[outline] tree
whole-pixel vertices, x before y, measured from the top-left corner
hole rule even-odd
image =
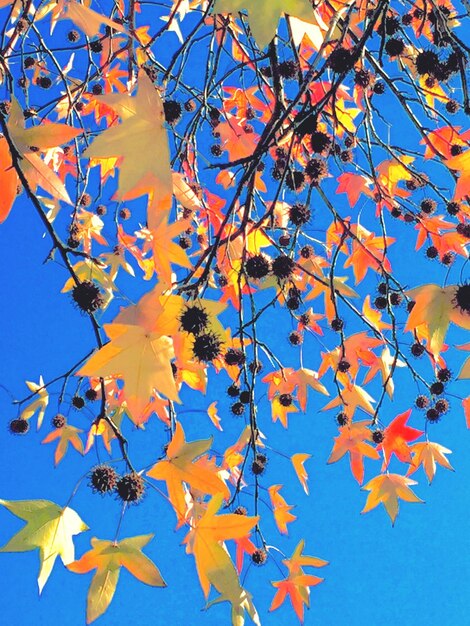
[[[270,612],[289,600],[300,622],[326,560],[311,555],[310,537],[298,537],[291,553],[283,553],[283,542],[297,516],[293,508],[302,491],[309,495],[308,474],[311,455],[324,455],[330,465],[349,458],[352,475],[364,492],[363,514],[382,504],[394,525],[400,503],[422,503],[418,483],[452,467],[436,426],[459,406],[470,427],[470,397],[463,397],[470,361],[461,359],[470,346],[470,286],[465,279],[470,238],[467,45],[463,37],[467,17],[466,3],[312,2],[308,0],[240,0],[96,3],[0,1],[3,30],[1,70],[4,99],[0,108],[0,220],[14,220],[21,239],[21,211],[35,213],[48,240],[47,265],[62,276],[64,295],[83,317],[70,310],[71,333],[91,332],[77,361],[62,359],[62,370],[44,379],[37,371],[24,396],[12,398],[18,413],[8,422],[11,434],[28,435],[33,422],[46,433],[41,443],[55,445],[54,464],[78,452],[83,455],[82,476],[59,505],[46,499],[0,500],[0,504],[26,523],[1,548],[5,553],[39,549],[39,591],[45,587],[58,556],[71,573],[91,574],[86,613],[89,624],[108,610],[123,567],[148,586],[165,587],[165,557],[154,563],[145,553],[158,523],[131,537],[125,531],[135,506],[171,510],[177,534],[172,551],[182,540],[208,606],[227,601],[233,625],[264,620],[256,607],[257,585],[244,585],[247,562],[260,566],[273,561],[281,572],[274,580]],[[337,430],[329,450],[319,450],[308,436],[294,450],[279,434],[295,421],[307,436],[311,414],[319,409],[335,417]],[[98,511],[106,496],[115,495],[114,516],[100,537],[73,501],[85,492]],[[90,526],[92,547],[76,554],[74,543]],[[278,468],[274,482],[266,470],[275,458]]]

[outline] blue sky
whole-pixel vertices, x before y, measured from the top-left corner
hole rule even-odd
[[[262,394],[257,399],[269,441],[269,462],[261,490],[261,512],[268,513],[266,487],[281,482],[285,499],[296,506],[297,521],[289,526],[289,537],[281,537],[268,519],[265,526],[268,543],[290,555],[301,538],[306,539],[305,553],[330,561],[326,569],[311,572],[325,577],[325,582],[311,590],[311,608],[304,617],[306,626],[397,626],[470,625],[468,613],[470,541],[468,531],[470,457],[468,453],[469,439],[459,400],[469,392],[466,381],[450,385],[451,411],[430,430],[430,438],[454,451],[450,457],[455,473],[439,468],[431,488],[421,469],[413,476],[419,483],[415,489],[426,504],[403,504],[394,528],[382,507],[360,516],[366,497],[351,475],[346,458],[333,465],[326,464],[337,430],[333,412],[320,412],[327,399],[312,392],[306,414],[292,415],[288,432],[279,423],[272,425],[269,406]],[[49,242],[30,204],[23,195],[0,230],[1,268],[3,295],[0,311],[0,415],[4,425],[0,432],[0,497],[6,499],[47,499],[64,505],[79,479],[108,454],[101,447],[82,458],[72,449],[56,470],[53,465],[53,445],[41,445],[57,407],[58,386],[55,388],[42,430],[38,434],[33,427],[26,437],[11,437],[7,423],[17,415],[9,397],[22,398],[28,393],[23,381],[49,380],[63,373],[95,345],[89,322],[73,306],[69,295],[60,293],[67,276],[59,261],[44,262],[50,251]],[[229,624],[229,605],[217,605],[206,612],[192,557],[181,546],[185,531],[174,532],[175,518],[166,501],[150,488],[143,502],[127,511],[121,528],[120,537],[156,533],[144,552],[155,561],[168,585],[167,589],[150,589],[123,571],[110,610],[96,622],[100,626],[125,626],[133,622],[146,626],[170,623],[176,626]],[[80,626],[85,623],[86,594],[92,575],[72,575],[58,561],[40,599],[37,593],[38,552],[0,555],[0,583],[5,595],[1,621],[9,626],[44,625]],[[188,396],[190,410],[180,416],[189,440],[214,435],[214,450],[220,452],[239,435],[244,423],[228,414],[230,403],[225,393],[228,378],[211,374],[207,398]],[[90,538],[112,539],[121,513],[118,501],[92,494],[85,477],[71,504],[91,529],[75,539],[77,557],[89,549]],[[415,236],[408,226],[394,222],[389,234],[398,240],[391,250],[393,270],[406,285],[444,281],[445,269],[413,252]],[[245,567],[241,581],[252,592],[264,626],[293,625],[297,622],[288,602],[275,613],[267,613],[275,591],[269,581],[283,578],[279,553],[273,548],[264,568]],[[143,469],[160,458],[165,437],[160,421],[152,420],[144,433],[126,429]],[[277,307],[260,325],[261,332],[275,341],[277,354],[287,365],[298,365],[298,355],[286,340],[291,324]],[[400,369],[396,375],[395,402],[384,405],[382,419],[385,424],[412,405],[419,389]],[[307,465],[311,496],[305,496],[283,454],[291,455],[297,451],[313,454]],[[0,546],[22,527],[22,522],[0,507]],[[304,346],[305,365],[318,368],[323,345],[310,335]],[[86,431],[99,407],[91,405],[81,412],[69,411],[70,422]],[[309,234],[319,238],[329,220],[316,199]],[[223,438],[212,427],[204,412],[208,404],[217,399],[224,430]],[[374,222],[373,208],[359,204],[361,222],[372,229]],[[141,205],[136,204],[131,221],[125,226],[129,232],[145,219]],[[395,121],[393,108],[382,110],[392,116],[391,141],[396,141],[405,130]],[[449,343],[463,344],[469,336],[454,327],[449,334]],[[117,297],[103,319],[108,322],[126,301]],[[135,299],[140,295],[125,277],[121,284],[124,293]],[[379,465],[366,461],[366,481],[379,473]],[[378,279],[370,274],[360,290],[373,292]],[[414,410],[410,423],[417,428],[424,428],[423,415]],[[334,199],[343,214],[357,213],[348,209],[344,195]],[[450,366],[456,374],[465,354],[454,354]],[[450,272],[448,283],[461,282],[460,266]],[[113,231],[111,214],[104,229],[105,236]],[[325,182],[330,194],[334,194],[335,180]],[[403,473],[406,467],[397,463],[391,469]],[[348,333],[358,330],[350,319]],[[117,445],[113,444],[113,459],[119,456]],[[375,383],[370,386],[372,395],[380,389]],[[67,223],[66,207],[60,219]],[[325,339],[330,348],[335,336]],[[59,26],[56,36],[67,31]]]

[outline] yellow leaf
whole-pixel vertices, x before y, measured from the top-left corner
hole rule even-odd
[[[260,49],[264,49],[270,42],[273,38],[277,29],[279,20],[281,16],[287,14],[314,25],[318,25],[317,16],[309,0],[217,0],[214,9],[214,13],[236,13],[244,9],[248,10],[250,29]]]
[[[91,623],[105,612],[111,602],[115,592],[121,568],[125,568],[140,581],[151,586],[160,587],[167,586],[158,569],[152,561],[142,553],[142,549],[153,538],[153,534],[127,538],[119,541],[100,540],[96,538],[91,539],[92,549],[86,553],[78,560],[68,564],[68,569],[73,572],[82,574],[96,569],[89,590],[87,600],[87,624]]]
[[[66,566],[74,560],[74,545],[71,537],[89,529],[74,510],[68,507],[63,508],[52,502],[44,500],[26,500],[14,501],[0,500],[0,503],[16,516],[28,522],[0,551],[5,552],[22,552],[40,548],[40,569],[38,579],[40,594],[49,577],[58,555]]]
[[[26,384],[30,390],[30,391],[35,393],[34,400],[22,410],[20,417],[22,419],[29,420],[38,410],[37,429],[38,431],[42,424],[44,416],[49,400],[49,396],[42,377],[41,375],[38,384],[30,381],[26,381]]]
[[[230,497],[230,492],[227,486],[216,473],[197,461],[212,446],[212,438],[187,442],[182,425],[177,421],[172,441],[168,445],[165,459],[156,463],[147,473],[152,478],[166,481],[170,501],[174,508],[177,515],[179,524],[185,521],[187,514],[187,505],[183,483],[187,483],[193,488],[207,494],[215,495],[221,493],[226,500]]]
[[[405,476],[387,473],[379,475],[374,478],[365,485],[362,490],[370,491],[364,508],[361,513],[368,512],[382,503],[394,525],[399,509],[398,498],[408,502],[424,502],[416,496],[409,486],[418,484],[417,482],[410,479]]]
[[[85,376],[102,377],[113,376],[123,378],[125,385],[124,394],[130,414],[137,420],[149,401],[154,389],[171,400],[180,402],[171,366],[171,361],[174,357],[174,353],[172,339],[157,332],[149,332],[140,326],[121,324],[105,324],[104,328],[111,340],[90,358],[77,372],[77,376]]]

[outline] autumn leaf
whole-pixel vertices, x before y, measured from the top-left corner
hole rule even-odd
[[[122,123],[109,128],[98,136],[89,148],[84,151],[83,155],[90,158],[100,158],[119,157],[119,179],[117,196],[121,199],[135,197],[151,191],[165,209],[170,206],[173,189],[167,133],[164,124],[164,116],[162,99],[154,86],[143,70],[139,73],[137,94],[133,96],[122,94],[112,94],[98,97],[99,101],[112,108],[122,118]],[[154,157],[158,151],[158,158]]]
[[[45,500],[26,500],[14,501],[0,500],[0,503],[12,513],[27,523],[7,544],[0,549],[1,552],[20,552],[33,550],[39,547],[40,569],[38,579],[39,590],[40,594],[50,575],[57,556],[61,557],[62,562],[67,565],[74,560],[74,545],[71,537],[89,529],[74,510],[68,507],[63,508],[52,502]]]
[[[288,414],[293,412],[297,412],[297,409],[293,403],[286,405],[281,402],[281,396],[276,395],[271,402],[271,410],[273,423],[279,420],[286,430],[288,427]]]
[[[214,9],[214,13],[235,13],[244,9],[248,10],[250,29],[260,49],[264,49],[268,43],[272,40],[276,32],[279,20],[283,14],[288,14],[303,21],[317,25],[316,14],[309,0],[217,0]]]
[[[218,414],[217,409],[217,401],[213,401],[210,405],[207,410],[208,415],[211,421],[217,429],[221,431],[223,430],[221,424],[221,419]]]
[[[394,525],[399,509],[398,499],[409,502],[424,502],[416,496],[409,486],[418,484],[417,482],[401,475],[388,473],[379,475],[368,482],[362,489],[370,492],[367,498],[366,504],[362,512],[363,514],[368,512],[382,503],[392,521],[392,525]]]
[[[307,472],[304,467],[304,463],[312,456],[306,453],[297,453],[291,456],[291,461],[297,476],[304,490],[307,495],[309,494],[309,489],[307,484],[308,476]]]
[[[79,435],[83,430],[67,424],[66,424],[60,428],[55,429],[46,436],[42,442],[43,444],[52,442],[58,439],[58,444],[54,456],[55,465],[57,466],[63,458],[67,452],[70,443],[80,454],[84,455],[84,450],[83,443]]]
[[[310,587],[321,583],[323,579],[313,575],[305,574],[302,568],[307,566],[320,567],[326,566],[328,562],[318,558],[305,555],[303,555],[304,541],[300,541],[290,559],[283,560],[283,564],[287,567],[289,574],[284,580],[280,581],[272,582],[272,584],[277,590],[272,602],[269,610],[273,611],[280,607],[288,595],[296,614],[300,622],[303,623],[304,617],[304,606],[309,607],[310,595]]]
[[[368,177],[362,175],[349,172],[346,172],[338,176],[337,180],[339,184],[335,193],[346,193],[350,207],[354,207],[356,205],[361,194],[369,196],[372,195],[369,188],[372,182]]]
[[[454,193],[454,201],[460,201],[470,194],[470,150],[466,150],[462,153],[444,160],[445,165],[450,169],[458,171],[461,175],[458,179]]]
[[[223,503],[223,494],[219,493],[211,499],[206,508],[198,518],[192,521],[191,528],[183,542],[187,546],[186,552],[194,555],[199,579],[206,599],[212,586],[223,595],[230,596],[238,590],[239,584],[237,572],[224,544],[225,540],[240,538],[247,536],[260,519],[255,517],[232,514],[216,515]]]
[[[371,403],[376,401],[361,387],[353,383],[346,383],[345,387],[341,390],[341,394],[336,397],[321,409],[323,411],[331,409],[342,405],[344,411],[348,417],[352,418],[357,408],[360,408],[371,415],[374,414],[374,409]]]
[[[347,453],[349,453],[351,470],[356,481],[362,485],[364,478],[364,456],[373,459],[379,459],[380,457],[377,451],[369,444],[372,440],[372,433],[369,427],[371,421],[365,420],[358,422],[353,422],[339,429],[340,435],[334,438],[334,444],[333,449],[327,462],[329,464],[337,462]]]
[[[90,376],[101,377],[114,376],[122,378],[125,383],[125,396],[128,407],[133,417],[137,420],[150,399],[151,394],[155,390],[164,395],[171,400],[179,401],[178,395],[171,367],[171,360],[175,357],[171,338],[167,336],[161,336],[159,332],[150,333],[144,328],[136,325],[116,324],[105,324],[104,328],[110,340],[83,365],[77,373],[78,376]]]
[[[438,357],[443,345],[450,322],[468,330],[470,329],[470,315],[458,307],[456,299],[459,287],[455,284],[444,287],[434,284],[427,284],[407,291],[407,294],[415,303],[410,313],[404,331],[412,331],[423,323],[428,327],[430,339],[429,347],[435,357]]]
[[[301,368],[296,371],[291,371],[289,368],[286,372],[286,377],[289,384],[294,384],[297,389],[297,398],[299,402],[301,410],[304,412],[306,411],[308,395],[308,389],[309,387],[324,395],[329,395],[329,393],[324,385],[319,380],[318,372],[305,368]]]
[[[6,124],[12,141],[19,155],[19,164],[33,192],[39,186],[56,198],[69,204],[73,204],[63,183],[57,175],[40,157],[38,151],[56,147],[68,143],[84,131],[64,124],[52,123],[35,126],[25,129],[23,112],[17,100],[12,96],[9,116]]]
[[[96,538],[91,539],[92,549],[86,553],[78,560],[66,565],[70,571],[81,574],[96,570],[89,588],[87,600],[87,624],[91,623],[106,611],[114,596],[120,573],[122,567],[126,568],[132,575],[145,584],[157,587],[167,586],[158,569],[152,561],[142,553],[142,549],[154,537],[153,533],[124,539],[119,541],[100,540]]]
[[[203,466],[197,459],[209,450],[212,444],[212,438],[187,442],[183,428],[180,422],[177,421],[172,439],[167,448],[165,459],[158,462],[146,473],[152,478],[166,481],[169,499],[177,514],[179,525],[185,521],[187,513],[187,505],[183,483],[187,483],[191,487],[207,494],[215,495],[221,493],[226,500],[230,497],[230,491],[220,477],[213,471]]]
[[[35,394],[33,400],[21,411],[20,418],[23,419],[28,420],[38,411],[37,426],[37,430],[39,430],[42,424],[44,416],[49,400],[49,394],[43,380],[42,376],[40,376],[38,385],[31,381],[26,381],[26,384],[30,391]]]
[[[430,485],[436,473],[436,463],[454,472],[454,470],[445,455],[452,451],[437,443],[427,441],[416,443],[409,447],[413,457],[410,466],[407,472],[407,476],[411,475],[422,465]]]
[[[397,416],[385,429],[383,433],[384,438],[382,443],[377,446],[377,450],[381,450],[384,456],[383,469],[389,466],[392,455],[395,454],[400,461],[404,462],[411,463],[411,452],[408,443],[423,435],[423,431],[410,427],[406,423],[410,416],[412,411],[410,409],[405,412]]]
[[[273,485],[268,488],[268,491],[273,509],[274,518],[279,531],[282,534],[288,534],[287,525],[297,519],[290,511],[293,507],[293,505],[288,505],[284,498],[280,494],[279,492],[283,485],[277,484],[279,485]]]
[[[3,191],[0,195],[0,224],[6,220],[10,212],[17,195],[18,186],[20,182],[17,172],[13,166],[10,152],[7,141],[4,137],[0,137],[0,187]]]

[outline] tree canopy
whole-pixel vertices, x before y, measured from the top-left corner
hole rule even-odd
[[[300,536],[292,553],[284,552],[284,535],[295,535],[296,503],[309,495],[309,466],[314,455],[348,468],[364,493],[362,514],[382,505],[393,526],[401,506],[423,502],[420,483],[432,483],[437,472],[453,469],[437,427],[454,413],[470,427],[470,398],[466,381],[470,376],[470,285],[467,280],[470,233],[470,149],[468,71],[468,6],[466,2],[359,0],[207,0],[146,1],[0,0],[2,38],[0,53],[0,221],[21,220],[21,212],[35,213],[48,240],[47,266],[61,273],[63,298],[69,300],[71,332],[84,334],[82,354],[49,377],[25,369],[27,392],[12,397],[10,434],[29,436],[38,429],[61,476],[63,457],[82,454],[81,472],[59,505],[46,499],[0,500],[1,505],[25,523],[0,551],[19,552],[39,549],[39,592],[47,582],[59,558],[71,573],[90,575],[86,623],[110,611],[122,567],[148,586],[165,587],[165,554],[156,564],[144,553],[158,527],[158,507],[170,507],[176,532],[173,550],[185,550],[207,608],[226,601],[233,626],[264,622],[256,603],[257,585],[245,584],[246,569],[275,561],[280,576],[263,582],[272,585],[271,612],[289,602],[300,623],[328,564],[327,547]],[[77,492],[88,491],[98,508],[112,494],[117,502],[107,536],[95,536],[93,519],[83,520],[74,502]],[[327,450],[308,436],[312,415],[319,412],[337,427]],[[151,522],[143,535],[127,536],[126,523],[135,506],[148,507]],[[90,529],[90,550],[76,555],[75,536]],[[293,422],[306,436],[289,438]],[[278,470],[272,479],[267,469],[275,461]]]

